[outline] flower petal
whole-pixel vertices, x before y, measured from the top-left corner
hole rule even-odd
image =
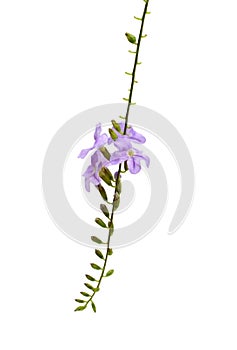
[[[103,146],[107,143],[108,139],[108,137],[105,133],[101,135],[100,135],[96,140],[93,147],[98,149],[99,148]]]
[[[139,158],[140,160],[144,160],[146,164],[147,167],[149,167],[150,163],[150,159],[147,155],[141,154],[135,154],[134,156],[135,158]]]
[[[85,172],[82,174],[84,177],[90,177],[94,172],[94,167],[91,165],[89,165]]]
[[[120,135],[116,141],[115,140],[114,144],[119,151],[127,151],[132,148],[132,145],[129,139],[126,135]]]
[[[90,178],[90,182],[97,186],[98,185],[99,185],[101,181],[99,177],[98,177],[96,173]]]
[[[90,179],[89,178],[85,178],[85,187],[87,192],[90,192]]]
[[[101,123],[98,123],[96,126],[96,128],[94,134],[94,139],[97,140],[101,133],[102,128],[101,127]]]
[[[138,143],[144,143],[146,142],[146,138],[141,134],[137,132],[132,128],[128,129],[127,133],[130,139],[135,142]]]
[[[128,162],[128,166],[130,173],[135,174],[137,174],[141,169],[141,167],[139,159],[137,159],[133,156],[134,157],[129,157]]]
[[[91,157],[91,165],[94,167],[96,167],[96,165],[99,159],[99,154],[98,153],[100,152],[97,151],[95,152],[94,153]]]
[[[124,162],[124,161],[128,160],[129,157],[126,151],[117,151],[113,153],[112,153],[110,158],[110,162],[108,162],[112,165],[113,165]]]
[[[94,148],[92,147],[90,148],[81,150],[80,155],[79,153],[78,158],[84,159],[89,152],[90,151]]]

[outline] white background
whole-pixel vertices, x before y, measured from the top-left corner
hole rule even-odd
[[[81,111],[101,104],[119,102],[126,93],[129,78],[122,73],[130,68],[131,58],[127,52],[129,46],[124,37],[124,31],[137,32],[139,23],[133,20],[133,15],[141,15],[143,4],[142,0],[99,1],[61,0],[21,1],[1,1],[0,11],[1,55],[1,138],[1,236],[0,241],[1,285],[0,312],[1,324],[1,349],[115,349],[152,349],[173,350],[220,349],[236,350],[237,346],[237,289],[236,278],[237,260],[236,199],[237,193],[236,145],[237,93],[236,0],[217,1],[211,0],[190,1],[186,0],[150,1],[151,14],[147,19],[145,30],[149,35],[142,47],[141,58],[144,63],[139,69],[135,97],[136,102],[155,110],[170,120],[184,137],[194,160],[196,179],[196,191],[192,209],[184,225],[172,236],[167,235],[168,222],[164,220],[150,235],[135,245],[116,251],[109,264],[117,272],[104,283],[96,299],[97,315],[89,309],[82,313],[74,313],[75,303],[84,282],[83,274],[88,273],[93,251],[75,243],[60,233],[49,218],[44,205],[41,188],[41,173],[43,158],[49,142],[57,130],[69,119]]]

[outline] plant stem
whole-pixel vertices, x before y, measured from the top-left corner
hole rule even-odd
[[[145,18],[146,15],[149,2],[149,0],[144,1],[146,2],[143,13],[140,30],[139,36],[137,44],[137,48],[136,53],[133,70],[132,74],[132,78],[129,96],[129,100],[128,102],[126,114],[124,131],[123,134],[125,135],[126,133],[128,122],[129,113],[132,100],[133,88],[134,88],[135,76],[138,60],[139,52],[142,36]]]
[[[138,61],[139,52],[142,36],[144,24],[145,19],[149,2],[149,0],[144,0],[146,4],[145,5],[142,18],[140,30],[137,44],[137,48],[135,57],[133,70],[130,90],[127,108],[126,114],[125,123],[123,134],[125,135],[126,133],[128,122],[129,113],[132,102],[133,89],[134,87],[136,70]],[[119,182],[122,164],[120,164],[118,170],[115,185],[114,196],[112,204],[112,210],[110,218],[110,221],[113,225],[113,220],[115,209],[115,200]],[[109,232],[108,237],[106,245],[107,243],[107,249],[103,267],[101,273],[100,277],[97,284],[96,289],[100,286],[104,273],[107,263],[109,253],[110,245],[111,234]],[[85,306],[92,300],[96,292],[95,290],[86,303]]]

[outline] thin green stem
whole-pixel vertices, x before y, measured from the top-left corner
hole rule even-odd
[[[128,123],[128,120],[130,108],[132,101],[133,90],[135,81],[135,77],[138,60],[139,52],[142,36],[145,19],[149,2],[149,0],[147,0],[144,9],[141,24],[140,31],[138,39],[136,53],[135,57],[133,70],[132,74],[132,78],[129,96],[126,114],[125,121],[124,131],[123,133],[125,136],[126,132]]]

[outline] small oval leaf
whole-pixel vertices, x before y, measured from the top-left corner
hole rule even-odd
[[[85,306],[81,306],[77,307],[74,311],[81,311],[85,309],[87,307]]]
[[[91,240],[96,243],[98,244],[102,244],[103,242],[103,241],[99,239],[99,238],[95,236],[91,236]]]
[[[92,263],[90,264],[92,268],[97,270],[101,270],[101,267],[94,263]]]
[[[85,303],[87,301],[79,299],[75,299],[76,302],[81,303]]]
[[[95,252],[95,253],[99,258],[104,259],[104,257],[101,251],[96,249]]]
[[[87,274],[85,275],[88,280],[92,281],[96,281],[97,280],[93,277]]]
[[[99,218],[96,218],[95,221],[98,225],[104,228],[108,228],[107,227],[103,220]]]
[[[85,286],[89,289],[94,291],[94,287],[92,286],[88,283],[84,283]]]
[[[100,208],[104,215],[108,218],[110,217],[109,211],[106,205],[102,204],[100,204]]]
[[[94,312],[96,313],[96,307],[93,301],[91,299],[91,305]]]
[[[114,270],[113,269],[109,270],[106,274],[105,277],[111,276],[114,272]]]
[[[86,297],[90,297],[91,295],[85,292],[81,292],[79,293]]]

